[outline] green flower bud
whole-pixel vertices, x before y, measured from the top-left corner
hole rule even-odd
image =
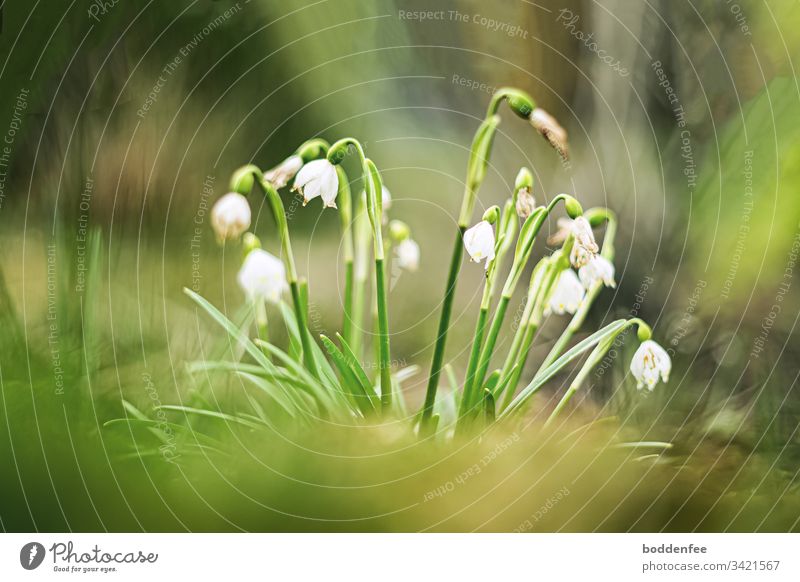
[[[515,183],[515,190],[519,191],[524,188],[531,189],[533,185],[534,180],[531,172],[527,167],[522,167],[519,171],[516,178]]]
[[[323,157],[327,152],[329,148],[329,144],[324,140],[319,138],[315,138],[305,142],[297,149],[296,154],[301,157],[304,163]]]
[[[327,156],[328,161],[335,165],[340,164],[345,158],[347,154],[348,150],[348,143],[344,140],[340,140],[332,145],[328,151]]]
[[[243,249],[243,257],[245,257],[253,250],[261,248],[261,243],[259,238],[254,233],[248,232],[243,235],[242,241]]]
[[[507,101],[510,108],[519,116],[523,118],[528,119],[535,108],[535,103],[531,97],[526,93],[518,89],[508,89]]]
[[[651,327],[647,324],[641,321],[638,322],[637,334],[639,341],[642,342],[649,340],[652,336],[652,331]]]
[[[389,234],[392,239],[397,242],[400,242],[410,237],[410,230],[409,226],[405,223],[399,220],[392,220],[389,224]]]
[[[565,208],[567,213],[570,218],[575,219],[583,214],[583,210],[581,205],[574,197],[570,196],[565,199]]]
[[[490,224],[495,224],[500,216],[500,210],[499,206],[495,205],[485,211],[483,215],[482,220],[487,222]]]
[[[233,174],[230,181],[230,190],[246,196],[251,192],[254,185],[255,176],[254,175],[255,166],[247,165],[236,170]]]

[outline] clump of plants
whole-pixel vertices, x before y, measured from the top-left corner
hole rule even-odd
[[[463,196],[430,369],[423,407],[413,411],[400,389],[408,370],[393,371],[387,285],[388,248],[401,269],[416,270],[421,254],[407,223],[389,219],[391,195],[383,182],[378,163],[367,157],[359,140],[348,136],[332,144],[317,138],[305,142],[291,155],[268,172],[249,164],[233,172],[229,192],[217,201],[212,211],[212,226],[221,245],[241,245],[242,262],[237,279],[245,298],[248,316],[236,324],[199,294],[186,289],[186,293],[226,334],[234,358],[208,359],[190,365],[192,374],[232,373],[251,389],[245,391],[247,410],[223,410],[207,405],[163,406],[164,410],[216,419],[256,430],[289,423],[311,429],[318,424],[399,424],[418,438],[442,440],[483,434],[497,426],[510,431],[532,406],[533,396],[555,376],[582,358],[583,362],[546,422],[556,421],[622,332],[635,327],[640,345],[629,365],[639,387],[653,390],[659,381],[667,382],[671,367],[669,355],[653,340],[651,328],[639,318],[618,319],[593,332],[583,331],[589,310],[604,287],[614,287],[614,241],[618,223],[612,210],[601,207],[584,210],[577,198],[561,193],[545,204],[536,204],[532,173],[524,167],[519,170],[512,195],[502,207],[492,206],[474,223],[475,200],[485,177],[503,103],[540,133],[565,159],[568,155],[567,137],[564,129],[527,94],[516,88],[502,88],[494,94],[470,148]],[[281,191],[290,189],[302,195],[305,204],[317,200],[339,214],[343,244],[344,299],[340,331],[333,336],[313,336],[308,324],[309,287],[297,270]],[[465,252],[486,271],[466,373],[460,378],[444,363],[454,297]],[[250,229],[250,197],[265,196],[281,246],[268,250]],[[559,338],[531,376],[528,372],[528,356],[545,319],[570,317]],[[502,355],[495,349],[517,286],[528,285],[522,315],[507,351]],[[547,241],[558,250],[534,259],[533,246],[545,223],[563,210],[556,234]],[[288,330],[288,345],[278,346],[269,333],[277,321]],[[364,328],[374,329],[375,342],[366,342]],[[364,190],[357,196],[350,187],[358,182]],[[579,342],[572,341],[578,331],[589,334]],[[129,413],[144,420],[143,415],[128,405]],[[595,232],[605,229],[599,245]],[[367,305],[367,290],[371,287],[372,303]]]

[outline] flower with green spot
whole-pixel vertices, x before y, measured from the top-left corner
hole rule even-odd
[[[581,282],[588,291],[597,281],[601,281],[605,286],[615,288],[614,274],[615,276],[615,269],[612,263],[607,259],[601,255],[594,255],[588,262],[579,269],[578,275]]]
[[[488,221],[482,220],[464,233],[463,239],[465,247],[473,262],[479,262],[485,259],[485,266],[488,270],[489,262],[495,258],[495,236],[494,229]]]
[[[338,192],[338,176],[334,165],[326,159],[317,159],[309,162],[300,169],[296,176],[292,190],[300,192],[303,196],[305,205],[314,198],[321,197],[324,207],[336,208],[336,199]]]
[[[587,219],[582,216],[579,216],[572,221],[571,227],[574,238],[574,244],[570,256],[571,263],[575,268],[579,268],[589,263],[592,258],[595,257],[599,249],[590,225]]]
[[[567,269],[560,273],[545,310],[546,315],[553,313],[560,315],[567,313],[574,314],[580,306],[585,296],[585,290],[574,271]]]
[[[643,341],[635,353],[631,361],[630,368],[631,372],[637,381],[637,388],[641,389],[646,386],[648,390],[652,391],[660,379],[662,381],[666,383],[668,381],[671,370],[671,359],[665,350],[653,340],[648,339]]]

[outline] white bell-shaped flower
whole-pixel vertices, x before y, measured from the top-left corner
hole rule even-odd
[[[238,283],[250,300],[254,302],[263,299],[273,303],[279,303],[281,296],[288,288],[285,267],[280,259],[261,249],[254,249],[248,253],[238,274]]]
[[[301,192],[304,198],[304,205],[316,197],[322,197],[324,207],[336,208],[336,199],[338,192],[338,178],[335,166],[326,159],[318,159],[309,162],[300,169],[294,181],[293,190]]]
[[[281,163],[264,174],[264,178],[272,184],[277,189],[283,188],[296,175],[303,165],[303,159],[298,155],[292,155]]]
[[[561,272],[552,292],[545,310],[546,315],[553,313],[560,315],[567,313],[574,314],[580,306],[585,296],[585,291],[575,272],[570,269],[567,269]]]
[[[571,263],[576,268],[584,267],[597,253],[599,249],[594,237],[591,226],[586,218],[580,216],[572,221],[572,233],[574,237],[574,244],[570,256]]]
[[[212,208],[211,213],[211,224],[217,238],[221,242],[238,239],[249,227],[251,222],[251,210],[246,197],[234,191],[219,198]]]
[[[668,382],[669,377],[671,370],[671,359],[665,350],[653,340],[645,340],[639,347],[635,353],[631,361],[630,368],[631,372],[637,381],[637,388],[641,389],[646,386],[648,390],[652,391],[660,379],[664,382]]]
[[[398,265],[403,269],[412,272],[416,272],[419,266],[420,254],[420,249],[418,244],[410,238],[404,238],[396,247],[396,257]]]
[[[488,268],[489,262],[495,258],[495,236],[493,227],[488,221],[481,221],[464,233],[464,241],[465,247],[470,256],[472,261],[479,262],[485,259],[486,268]]]
[[[612,263],[607,259],[601,255],[594,255],[584,266],[580,267],[578,274],[581,282],[588,291],[594,285],[596,281],[601,281],[605,286],[613,288],[615,285],[614,277],[615,273],[615,269]]]

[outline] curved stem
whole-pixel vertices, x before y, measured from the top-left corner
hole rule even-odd
[[[312,341],[307,325],[307,320],[298,285],[298,279],[284,207],[279,194],[269,182],[263,179],[262,172],[255,167],[254,175],[268,202],[280,236],[282,251],[282,255],[287,272],[287,278],[289,283],[302,346],[305,366],[313,376],[318,378],[318,373],[312,351]]]

